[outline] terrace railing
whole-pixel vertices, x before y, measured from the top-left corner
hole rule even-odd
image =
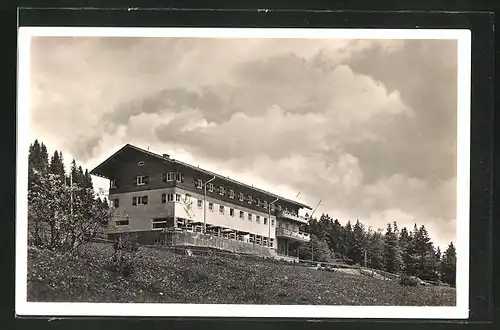
[[[306,242],[310,240],[310,234],[308,233],[297,231],[293,231],[289,229],[285,228],[277,228],[276,231],[276,236],[290,238],[302,241],[306,241]]]
[[[291,220],[307,224],[308,223],[308,219],[293,212],[292,212],[284,210],[278,212],[277,217],[280,218]]]

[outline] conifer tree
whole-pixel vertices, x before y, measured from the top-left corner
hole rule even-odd
[[[369,236],[368,251],[369,267],[374,269],[385,270],[384,249],[384,240],[382,230],[378,230],[373,232],[370,232]]]
[[[389,223],[385,234],[384,241],[385,246],[384,251],[386,271],[393,273],[397,273],[401,270],[402,262],[402,255],[400,247],[399,248],[398,238],[394,232],[390,223]]]
[[[353,229],[352,236],[351,248],[349,258],[356,264],[362,264],[364,259],[364,254],[366,247],[365,235],[363,226],[358,219]]]
[[[441,263],[441,267],[442,281],[449,284],[450,286],[455,287],[456,285],[456,250],[452,241],[446,250],[443,254]]]
[[[49,169],[50,173],[54,174],[61,177],[61,179],[65,179],[65,172],[64,165],[62,157],[62,153],[55,151],[52,157],[50,162]]]
[[[352,247],[353,235],[353,231],[352,226],[350,221],[348,221],[344,227],[344,233],[343,233],[345,248],[347,257],[350,258]],[[350,260],[354,262],[352,259]]]
[[[47,149],[44,143],[42,141],[40,149],[40,164],[41,168],[40,169],[44,171],[47,171],[49,167],[49,157]]]

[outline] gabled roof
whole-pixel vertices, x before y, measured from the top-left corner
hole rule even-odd
[[[272,197],[277,198],[282,201],[290,203],[300,207],[308,209],[313,209],[311,207],[305,204],[288,199],[269,192],[255,187],[229,178],[201,168],[197,166],[195,166],[170,158],[166,158],[161,155],[143,149],[130,144],[126,144],[126,145],[113,154],[100,164],[93,169],[90,174],[103,177],[99,173],[105,164],[109,162],[127,149],[131,149],[145,154],[156,158],[160,160],[165,163],[175,164],[189,168],[201,173],[213,176],[220,180],[226,181],[234,184],[242,186],[246,188]]]

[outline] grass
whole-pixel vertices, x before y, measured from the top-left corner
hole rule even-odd
[[[110,267],[110,259],[113,253],[111,245],[92,243],[83,247],[71,256],[64,256],[55,252],[30,248],[28,254],[28,301],[75,302],[134,302],[255,304],[355,305],[406,306],[455,306],[456,292],[453,288],[429,286],[415,287],[406,287],[394,282],[358,275],[352,275],[339,272],[329,272],[284,264],[269,260],[223,255],[180,255],[169,251],[141,247],[137,253],[134,263],[134,271],[130,276],[124,277]]]

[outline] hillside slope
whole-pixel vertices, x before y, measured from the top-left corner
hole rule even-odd
[[[141,247],[137,253],[134,270],[131,276],[125,278],[108,266],[113,251],[110,245],[93,243],[87,245],[72,256],[63,256],[58,253],[30,248],[28,254],[28,301],[103,302],[146,302],[264,304],[360,305],[455,305],[455,289],[443,287],[406,287],[393,282],[357,275],[351,275],[339,272],[334,273],[278,263],[273,261],[225,255],[193,256],[181,255],[158,249]]]

